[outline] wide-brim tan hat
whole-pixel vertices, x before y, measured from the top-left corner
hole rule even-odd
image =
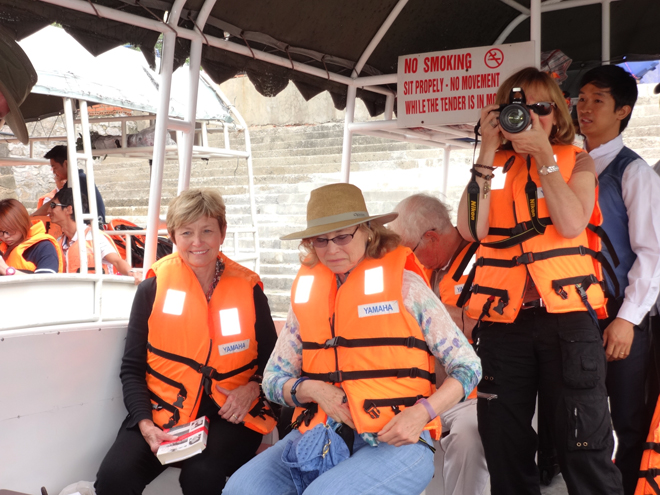
[[[38,78],[37,74],[29,59],[23,50],[15,41],[10,33],[4,29],[0,28],[0,90],[8,104],[9,112],[5,117],[6,122],[19,140],[28,145],[29,137],[23,116],[20,110],[20,106],[30,93]]]
[[[362,192],[359,188],[351,184],[338,183],[317,188],[311,192],[307,208],[307,229],[281,237],[280,240],[286,240],[310,238],[370,221],[382,224],[389,223],[399,216],[397,212],[380,215],[370,216],[367,209]]]

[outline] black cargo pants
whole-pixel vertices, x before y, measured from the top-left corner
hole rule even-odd
[[[531,426],[538,394],[539,408],[544,410],[556,446],[561,470],[571,495],[622,495],[621,475],[612,462],[613,440],[605,383],[606,360],[598,327],[586,311],[561,314],[548,314],[544,308],[523,309],[513,324],[483,322],[473,335],[477,352],[482,361],[483,377],[478,387],[478,423],[490,474],[492,495],[540,495],[539,474],[535,459],[537,447],[537,434]]]

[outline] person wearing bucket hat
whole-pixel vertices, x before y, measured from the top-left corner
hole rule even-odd
[[[0,28],[0,118],[6,122],[19,140],[24,144],[28,144],[29,138],[24,119],[20,110],[20,106],[27,97],[37,81],[37,74],[26,54],[16,42],[7,30]]]
[[[438,415],[465,398],[482,377],[479,358],[429,287],[424,271],[410,249],[399,245],[399,236],[383,226],[398,214],[370,215],[359,187],[343,183],[324,186],[312,191],[307,207],[307,229],[283,236],[282,240],[301,239],[301,267],[291,289],[291,304],[285,326],[267,365],[262,386],[266,396],[272,401],[295,408],[291,433],[237,471],[230,479],[222,494],[301,493],[345,493],[420,494],[434,475],[432,438],[437,438],[441,430]],[[449,377],[436,391],[434,363],[437,357]]]

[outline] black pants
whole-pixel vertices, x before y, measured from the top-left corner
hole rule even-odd
[[[540,495],[539,474],[534,458],[537,448],[537,436],[531,425],[538,393],[539,409],[544,411],[556,446],[559,462],[570,495],[622,495],[621,475],[612,462],[613,439],[605,385],[606,360],[598,327],[587,312],[551,314],[541,308],[523,310],[513,324],[483,322],[473,335],[477,352],[482,361],[483,377],[478,387],[478,425],[491,478],[491,495]]]
[[[253,457],[262,440],[262,435],[244,426],[227,422],[218,415],[216,406],[214,414],[206,414],[209,419],[209,431],[206,449],[202,453],[173,465],[182,469],[179,480],[184,495],[220,495],[224,487],[226,478]],[[126,428],[128,417],[122,425],[115,441],[100,466],[95,487],[97,495],[140,495],[145,487],[166,469],[152,452],[137,426]]]
[[[648,415],[646,385],[650,353],[650,337],[647,316],[640,326],[634,326],[634,337],[629,355],[626,359],[608,363],[606,384],[609,397],[613,427],[617,437],[616,466],[621,470],[625,495],[633,495],[637,484],[641,460],[651,421]],[[616,316],[620,303],[615,308],[608,305],[608,314]],[[602,321],[600,325],[603,332],[614,317]]]

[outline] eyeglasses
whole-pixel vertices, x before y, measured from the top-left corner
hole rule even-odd
[[[423,240],[427,232],[434,231],[437,229],[433,228],[424,232],[421,236],[418,242],[415,246],[412,251],[414,253],[419,246]]]
[[[14,235],[8,231],[4,230],[0,230],[0,237],[8,237],[12,235]]]
[[[319,237],[312,239],[312,245],[316,248],[323,248],[327,247],[330,241],[334,242],[336,245],[341,246],[346,245],[351,242],[354,236],[359,228],[359,225],[352,234],[343,234],[330,239],[326,238]]]
[[[59,206],[63,208],[67,207],[68,205],[61,204],[52,202],[50,202],[50,209],[54,209],[58,206]]]
[[[556,106],[554,102],[538,102],[534,104],[527,105],[528,108],[533,111],[540,116],[545,116],[549,115]]]

